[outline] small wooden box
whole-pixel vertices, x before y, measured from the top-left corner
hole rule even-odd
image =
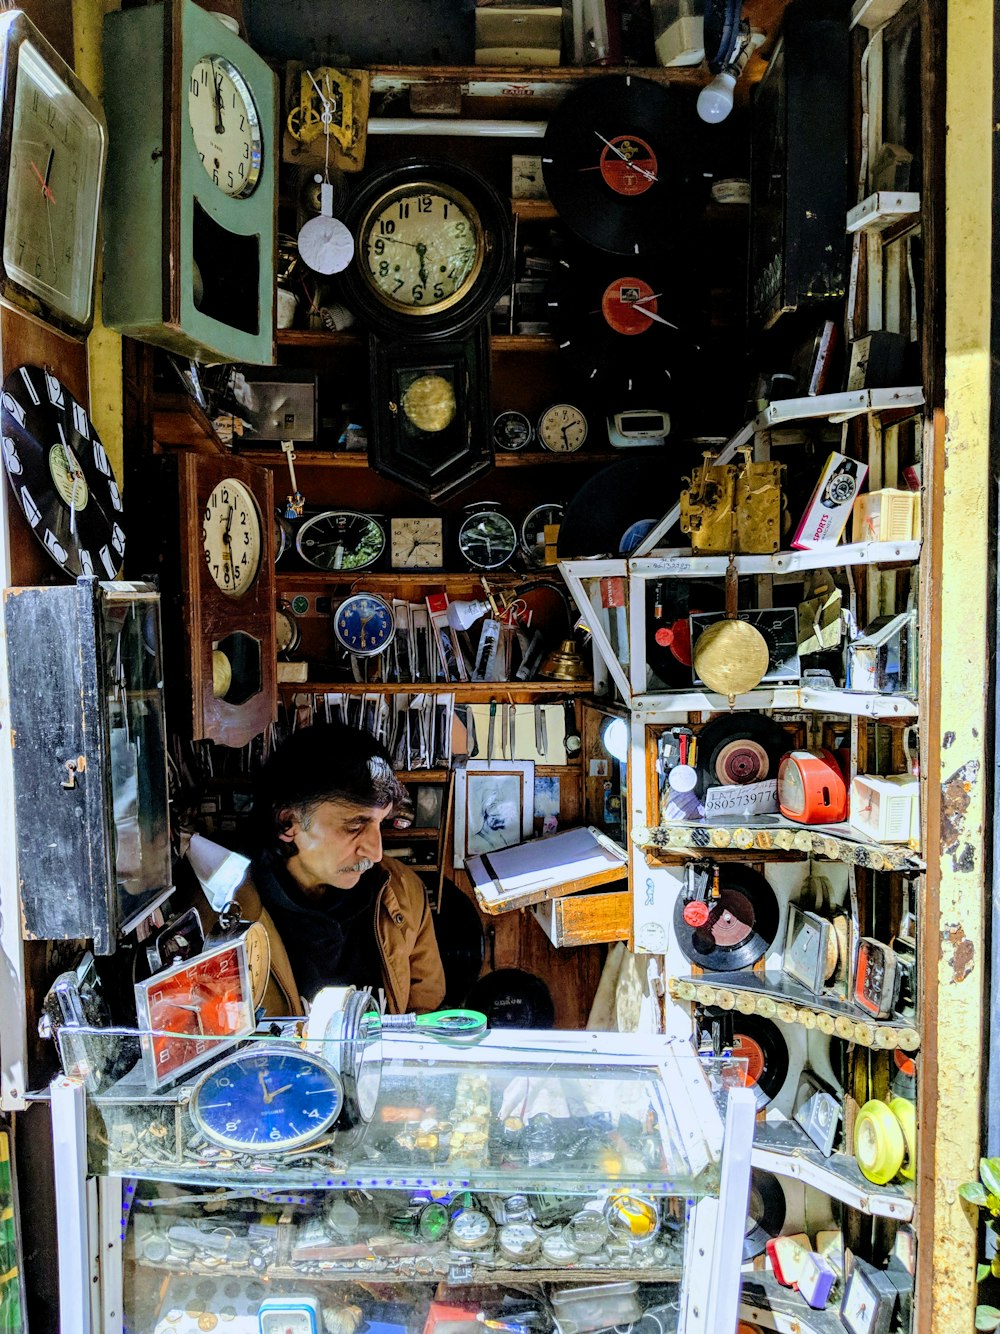
[[[585,892],[536,904],[531,910],[548,939],[557,947],[566,947],[627,940],[630,923],[630,894],[626,888],[621,890]]]

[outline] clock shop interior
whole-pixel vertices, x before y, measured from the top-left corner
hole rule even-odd
[[[518,1334],[948,1333],[1000,1327],[1000,1269],[982,1258],[977,1215],[999,1192],[1000,1071],[990,1068],[993,642],[996,541],[989,491],[993,12],[987,1],[739,0],[30,0],[1,14],[0,486],[0,1333],[443,1334],[480,1327]]]

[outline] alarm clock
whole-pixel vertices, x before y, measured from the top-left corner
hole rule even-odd
[[[780,764],[778,774],[778,802],[781,813],[790,820],[807,824],[837,823],[846,819],[848,807],[847,791],[843,776],[832,754],[825,749],[818,751],[795,750],[784,756]]]
[[[381,557],[386,547],[386,528],[370,515],[346,511],[328,511],[315,515],[302,524],[296,536],[296,547],[300,556],[312,566],[327,571],[351,571],[369,568]]]
[[[495,570],[507,564],[518,550],[518,535],[513,523],[501,512],[498,504],[494,502],[480,502],[466,507],[466,515],[458,532],[458,544],[461,555],[471,568],[485,570]]]
[[[588,434],[588,425],[585,415],[579,407],[565,403],[559,403],[549,407],[540,416],[537,429],[538,439],[545,449],[554,453],[569,453],[578,451],[585,442]]]
[[[534,435],[533,427],[529,419],[524,413],[514,410],[507,410],[498,414],[493,421],[493,439],[495,448],[507,451],[519,451],[531,443]]]
[[[258,1310],[259,1334],[322,1334],[325,1328],[320,1301],[312,1295],[300,1294],[281,1297],[268,1297],[261,1304]]]
[[[394,614],[388,603],[376,595],[369,593],[355,593],[343,600],[337,608],[333,624],[335,637],[340,645],[350,653],[360,657],[370,657],[383,652],[393,639],[395,628]]]

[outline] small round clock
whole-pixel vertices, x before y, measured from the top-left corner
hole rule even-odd
[[[556,503],[543,503],[532,509],[522,521],[520,533],[521,546],[529,565],[540,567],[545,565],[546,538],[545,529],[560,526],[564,512],[564,506]]]
[[[302,524],[297,534],[296,546],[299,553],[311,566],[328,571],[354,571],[368,568],[380,558],[386,546],[386,534],[384,526],[371,516],[351,511],[327,511],[312,517]]]
[[[77,333],[87,332],[92,322],[98,217],[107,140],[104,116],[99,104],[23,13],[15,12],[0,19],[0,44],[3,48],[4,80],[4,124],[10,126],[2,253],[5,284],[42,302],[45,316]]]
[[[249,591],[259,572],[262,547],[260,518],[254,498],[242,482],[231,476],[220,480],[209,493],[203,514],[202,535],[204,554],[211,577],[221,592],[230,597],[239,598]]]
[[[386,601],[374,594],[362,592],[348,596],[338,607],[333,622],[335,636],[339,644],[350,653],[360,657],[374,656],[384,651],[392,640],[395,630],[395,623],[392,609]]]
[[[507,564],[518,550],[518,534],[513,524],[500,510],[499,505],[493,502],[482,502],[466,507],[466,516],[458,532],[458,545],[461,554],[470,566],[476,569],[489,570],[497,569]]]
[[[578,451],[586,440],[588,432],[587,420],[581,409],[569,404],[562,403],[553,405],[544,411],[539,419],[537,432],[540,443],[548,450],[555,453],[568,453]]]
[[[32,529],[55,561],[71,576],[92,575],[114,580],[124,555],[123,502],[108,456],[84,408],[55,376],[39,367],[23,365],[6,377],[0,399],[0,431],[4,461],[11,487]]]
[[[371,323],[414,337],[440,335],[465,329],[488,312],[507,283],[512,262],[509,211],[494,189],[480,175],[454,162],[412,160],[392,166],[375,176],[352,198],[345,220],[355,236],[356,258],[342,279],[350,301]]]
[[[493,423],[493,439],[495,448],[507,451],[518,451],[525,448],[533,440],[534,430],[529,419],[524,413],[514,410],[508,410],[498,414]]]
[[[203,168],[216,185],[231,198],[249,197],[256,187],[261,173],[263,141],[259,114],[248,84],[239,70],[229,59],[217,54],[206,54],[196,61],[190,75],[187,96],[188,119]]]
[[[214,1143],[239,1152],[282,1152],[301,1146],[328,1130],[339,1117],[343,1104],[343,1092],[338,1075],[328,1061],[288,1044],[245,1048],[218,1062],[199,1080],[191,1094],[189,1112],[196,1129]]]
[[[276,611],[276,645],[278,653],[283,655],[294,652],[300,642],[301,634],[299,623],[291,609],[287,604],[281,604]]]

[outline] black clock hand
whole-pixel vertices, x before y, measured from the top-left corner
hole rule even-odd
[[[222,107],[221,76],[217,74],[215,65],[213,60],[211,67],[213,79],[216,111],[216,133],[221,134],[225,132],[225,127],[223,122]]]
[[[427,249],[425,243],[418,243],[416,247],[419,259],[419,266],[418,275],[422,284],[426,287],[428,280],[427,273],[425,265]]]

